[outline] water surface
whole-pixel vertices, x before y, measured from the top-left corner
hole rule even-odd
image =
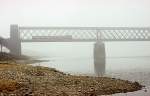
[[[105,43],[106,47],[106,76],[107,76],[128,80],[141,82],[140,83],[147,86],[148,92],[144,92],[143,90],[136,92],[130,92],[126,94],[116,94],[112,96],[149,96],[150,92],[150,50],[149,52],[150,46],[150,42],[107,42]],[[79,42],[72,42],[74,43],[68,42],[41,42],[38,42],[34,43],[22,43],[22,50],[23,54],[30,56],[37,59],[44,60],[51,60],[48,62],[44,62],[36,63],[36,66],[37,65],[56,68],[58,70],[68,73],[79,75],[86,75],[95,76],[94,70],[93,57],[93,48],[94,42],[85,42],[87,43]]]

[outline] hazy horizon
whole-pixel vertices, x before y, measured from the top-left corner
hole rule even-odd
[[[127,26],[132,27],[136,26],[137,27],[150,27],[150,18],[149,20],[150,14],[150,5],[149,7],[150,1],[148,0],[98,0],[47,0],[0,0],[0,23],[1,27],[0,28],[0,32],[1,36],[9,37],[9,30],[10,24],[17,24],[21,26],[81,26],[88,27],[88,26],[92,27],[96,27],[107,26],[107,27],[112,26],[120,26],[125,27]]]

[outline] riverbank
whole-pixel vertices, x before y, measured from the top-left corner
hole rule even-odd
[[[11,60],[9,61],[20,60],[27,60],[31,58],[32,57],[24,56],[26,55],[19,56],[15,56],[5,52],[0,52],[0,61],[4,61]]]
[[[8,95],[19,96],[92,96],[105,95],[119,93],[123,93],[136,91],[142,89],[140,88],[144,87],[137,82],[132,82],[127,80],[123,80],[107,77],[102,77],[82,76],[76,76],[64,73],[56,70],[52,68],[38,66],[34,66],[26,64],[21,64],[16,62],[11,64],[8,61],[7,64],[0,63],[0,94],[8,96]],[[11,55],[7,54],[7,55],[13,59],[9,61],[16,60],[16,57],[12,57]],[[5,55],[0,59],[5,58],[6,54]],[[6,61],[10,59],[6,59],[2,61]]]
[[[137,82],[131,82],[126,80],[122,80],[113,78],[104,77],[100,77],[80,76],[75,76],[63,73],[56,70],[52,68],[42,67],[38,66],[34,66],[23,64],[0,64],[0,94],[5,94],[9,95],[12,94],[15,96],[22,96],[26,94],[28,94],[26,96],[30,94],[32,96],[93,96],[110,94],[119,93],[123,93],[136,91],[141,89],[143,87]]]
[[[21,56],[14,56],[8,53],[2,52],[0,52],[0,64],[5,64],[3,63],[7,64],[5,63],[11,64],[9,63],[17,64],[15,63],[20,64],[31,64],[43,62],[47,62],[50,60],[38,60],[28,56],[23,55]]]

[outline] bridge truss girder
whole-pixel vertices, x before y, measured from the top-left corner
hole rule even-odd
[[[146,27],[111,27],[19,27],[20,37],[23,42],[61,42],[65,41],[70,42],[77,41],[84,42],[95,41],[98,39],[105,41],[150,41],[150,28]],[[64,36],[68,36],[72,37],[70,39],[66,39],[52,38],[53,37],[62,37]],[[37,39],[32,38],[35,37],[50,37],[46,39],[41,38]]]

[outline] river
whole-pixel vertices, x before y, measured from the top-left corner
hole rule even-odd
[[[93,48],[94,42],[85,42],[87,43],[81,42],[36,42],[32,43],[22,43],[22,54],[27,55],[37,59],[44,60],[49,60],[49,62],[44,62],[36,63],[36,65],[44,66],[49,67],[55,68],[66,73],[74,74],[79,75],[86,75],[95,76],[94,70],[93,57]],[[105,43],[106,51],[106,76],[109,76],[124,79],[135,81],[137,81],[144,85],[149,86],[150,86],[150,81],[149,83],[150,77],[150,42],[107,42]]]

